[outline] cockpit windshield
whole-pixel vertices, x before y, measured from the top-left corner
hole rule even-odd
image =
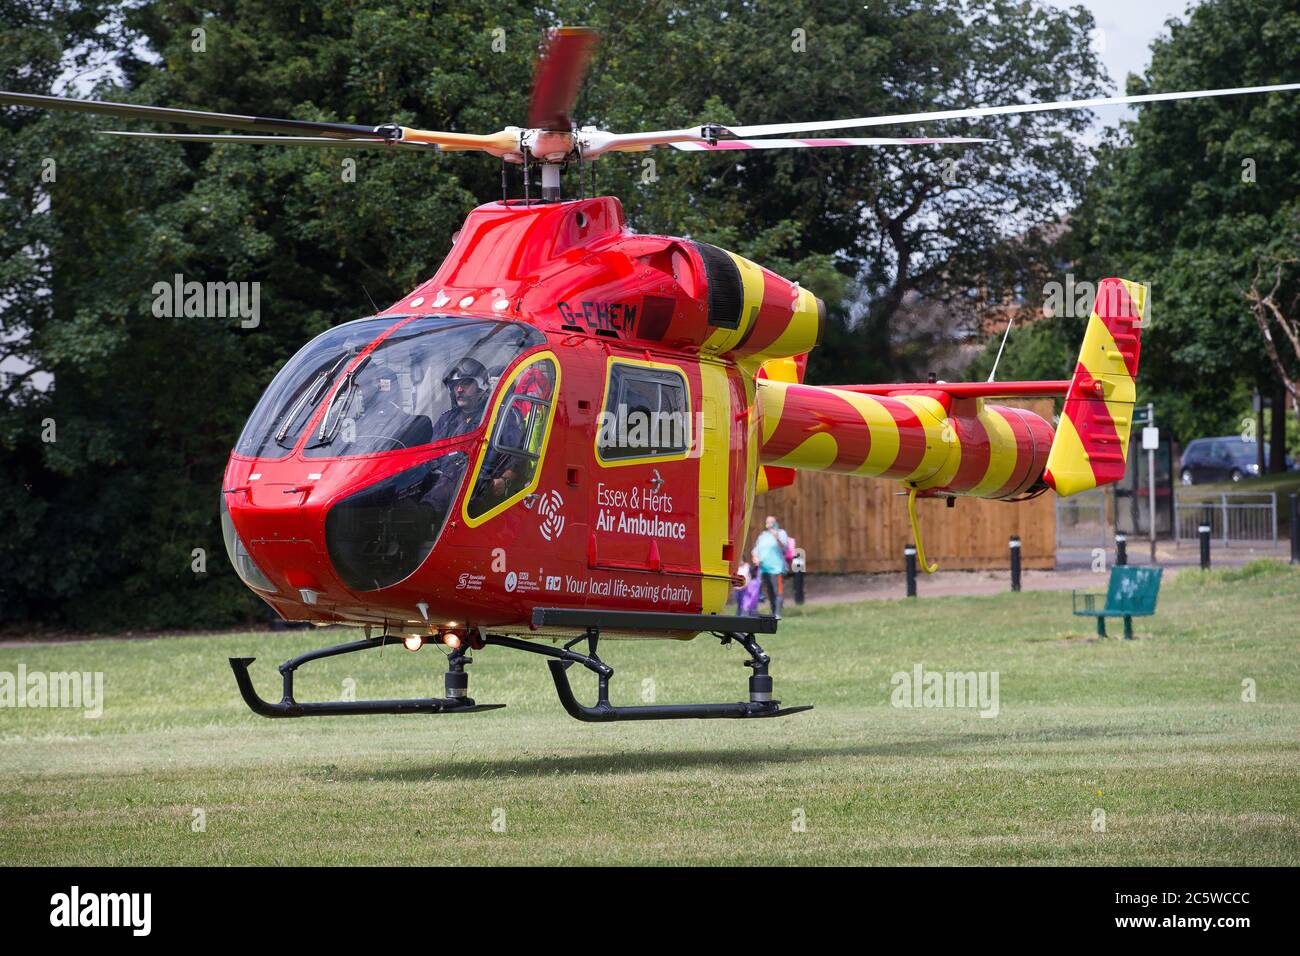
[[[330,329],[309,343],[283,367],[257,406],[235,448],[237,454],[258,457],[282,457],[296,446],[309,422],[311,426],[303,441],[303,453],[310,457],[337,457],[410,448],[468,433],[479,426],[498,378],[519,354],[544,342],[544,336],[531,326],[505,321],[447,316],[419,317],[394,330],[359,362],[353,362],[366,347],[401,318],[392,316],[359,320]]]
[[[329,394],[337,377],[360,352],[396,321],[393,317],[362,319],[334,327],[319,335],[299,351],[277,374],[256,407],[234,448],[235,454],[264,458],[285,457],[295,446],[305,425],[313,416],[322,399]]]
[[[543,335],[531,326],[511,322],[438,316],[416,319],[395,330],[366,357],[347,371],[331,396],[319,421],[314,423],[303,447],[307,457],[335,457],[407,449],[455,437],[475,430],[481,424],[492,392],[501,375],[519,354],[544,342]]]

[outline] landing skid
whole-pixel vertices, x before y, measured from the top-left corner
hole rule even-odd
[[[267,718],[285,718],[374,714],[434,714],[479,712],[503,708],[504,704],[478,704],[467,696],[468,676],[463,667],[473,661],[462,647],[449,655],[445,681],[446,697],[378,700],[315,702],[299,702],[293,696],[294,673],[299,666],[310,661],[403,642],[401,638],[384,636],[318,649],[288,660],[278,668],[283,678],[283,696],[279,703],[269,702],[258,695],[247,669],[256,658],[229,658],[242,698],[254,712]]]
[[[744,665],[753,669],[749,682],[749,700],[725,703],[618,706],[609,703],[609,685],[615,671],[595,654],[600,634],[593,628],[560,649],[503,636],[487,635],[483,642],[554,658],[548,663],[560,702],[569,715],[584,722],[603,722],[634,720],[780,717],[812,709],[811,705],[781,708],[779,700],[772,699],[772,679],[768,672],[769,658],[750,633],[726,632],[718,635],[724,645],[734,640],[746,649],[751,658]],[[578,701],[569,682],[568,669],[576,662],[597,674],[598,686],[597,703],[593,706],[585,706]],[[589,648],[587,655],[572,651],[573,646],[586,638]]]
[[[744,665],[751,669],[748,700],[719,703],[616,706],[608,698],[614,669],[598,657],[599,627],[587,625],[585,632],[560,648],[493,633],[474,638],[473,647],[493,645],[551,658],[547,661],[560,703],[569,715],[586,723],[637,720],[730,718],[739,719],[781,717],[812,709],[810,705],[783,708],[773,696],[773,682],[768,670],[770,659],[750,633],[732,630],[713,632],[724,645],[735,642],[749,653]],[[468,676],[464,667],[473,661],[463,646],[449,654],[445,697],[408,699],[318,702],[298,702],[293,695],[294,672],[305,662],[403,642],[400,637],[384,636],[315,650],[289,660],[278,667],[283,679],[283,698],[276,704],[258,696],[247,669],[256,658],[229,658],[244,702],[256,713],[267,718],[285,718],[373,714],[437,714],[477,712],[498,709],[506,705],[478,704],[468,696]],[[598,690],[595,706],[587,706],[577,701],[567,673],[575,663],[597,674]],[[744,618],[712,618],[719,623],[758,623]],[[681,630],[681,620],[664,621],[664,630]],[[584,639],[587,643],[586,654],[572,649]],[[679,616],[664,614],[657,617],[674,618]]]

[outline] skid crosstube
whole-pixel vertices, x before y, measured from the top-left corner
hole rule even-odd
[[[448,657],[449,665],[445,680],[448,696],[440,698],[313,702],[298,702],[293,695],[293,675],[297,668],[309,661],[403,642],[401,638],[385,636],[318,649],[293,658],[278,667],[283,679],[283,696],[280,702],[274,703],[261,698],[253,684],[247,668],[256,658],[229,658],[242,697],[253,712],[268,718],[288,718],[380,714],[430,714],[478,712],[503,708],[503,704],[479,705],[466,695],[468,677],[463,668],[472,661],[462,647]]]
[[[775,633],[776,619],[664,613],[601,612],[573,609],[535,609],[533,619],[534,627],[581,627],[585,631],[561,648],[502,635],[474,633],[470,642],[474,648],[493,645],[548,657],[548,665],[560,701],[568,715],[585,722],[636,720],[725,718],[736,719],[780,717],[812,709],[810,705],[783,708],[773,696],[768,656],[757,643],[754,633]],[[711,631],[725,645],[736,641],[750,656],[743,664],[751,669],[748,700],[718,703],[619,706],[610,703],[609,692],[614,670],[596,655],[601,621],[612,630],[683,632]],[[253,657],[229,658],[242,697],[253,712],[268,718],[288,718],[377,714],[431,714],[470,713],[497,709],[506,706],[477,704],[468,695],[468,675],[464,668],[472,661],[463,645],[449,654],[444,697],[383,700],[300,702],[294,698],[293,683],[296,668],[310,661],[404,642],[402,638],[387,635],[309,651],[279,666],[283,681],[283,697],[277,704],[259,697],[248,671]],[[568,669],[576,663],[596,674],[598,683],[597,701],[592,707],[579,703],[570,683]],[[585,639],[589,647],[586,654],[576,651],[572,647]]]

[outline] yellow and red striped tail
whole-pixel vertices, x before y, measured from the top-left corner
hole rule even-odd
[[[758,369],[757,378],[795,384],[802,384],[806,372],[808,352],[795,357],[770,359]],[[760,464],[756,486],[756,494],[792,485],[795,480],[797,472],[794,468]]]
[[[1099,283],[1096,299],[1053,443],[1048,456],[1044,479],[1061,496],[1071,495],[1122,479],[1125,473],[1136,390],[1135,383],[1140,351],[1140,334],[1148,309],[1147,288],[1139,283],[1111,277]]]

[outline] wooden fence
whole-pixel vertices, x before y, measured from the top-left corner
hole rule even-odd
[[[912,540],[902,483],[829,473],[800,472],[793,485],[757,496],[750,536],[755,539],[766,515],[773,515],[806,551],[808,572],[830,573],[900,571],[904,568],[903,547]],[[1049,491],[1033,500],[1016,503],[959,497],[951,509],[940,499],[918,499],[918,517],[927,558],[948,570],[1008,568],[1010,535],[1020,536],[1023,568],[1054,568],[1056,548],[1055,495]],[[1054,402],[1042,399],[1001,404],[1016,404],[1051,419]]]

